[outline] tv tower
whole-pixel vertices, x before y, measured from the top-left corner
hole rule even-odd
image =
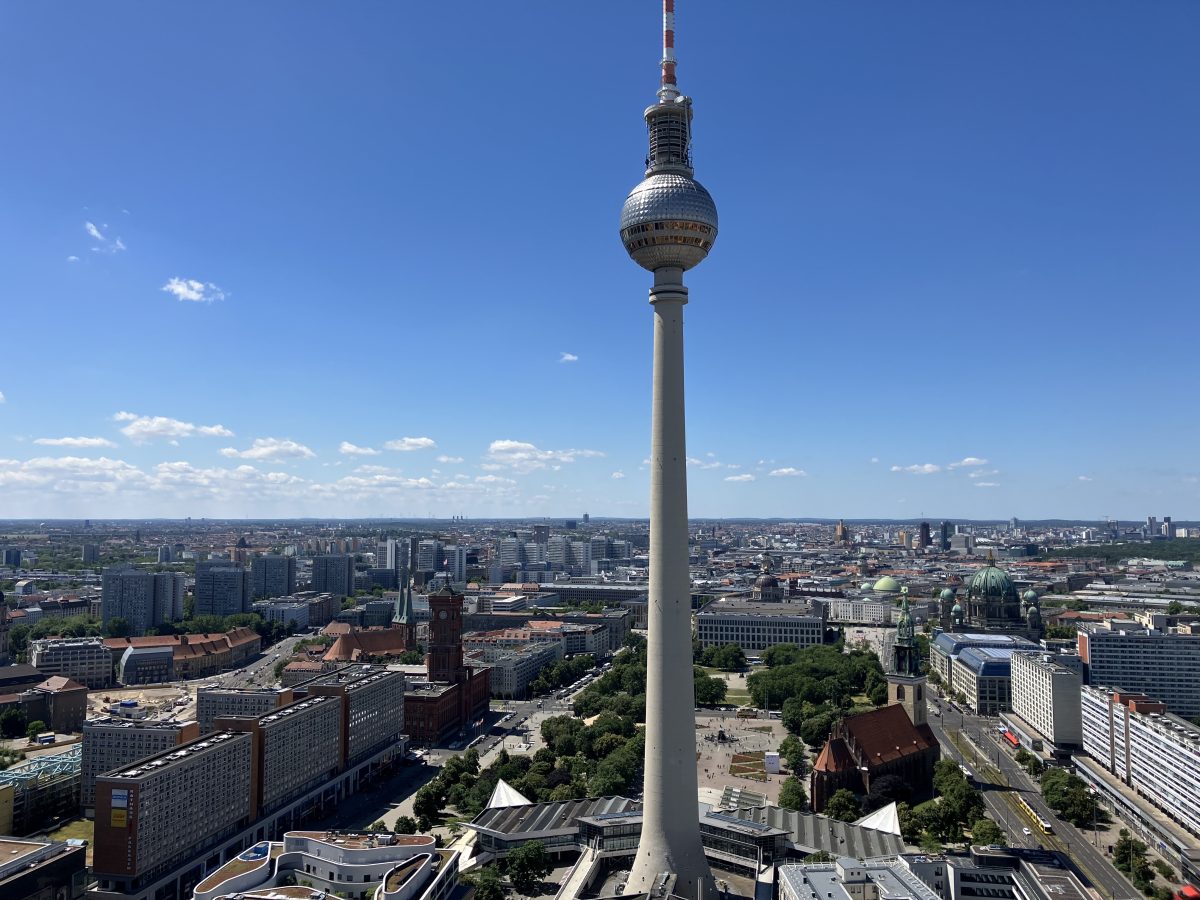
[[[629,194],[622,209],[620,232],[625,248],[635,262],[654,273],[650,296],[654,319],[650,526],[650,578],[643,818],[641,837],[628,884],[629,891],[656,894],[663,888],[690,900],[716,897],[715,884],[704,854],[698,822],[688,540],[684,397],[683,308],[689,298],[682,275],[706,257],[717,235],[717,211],[709,192],[693,178],[690,152],[691,100],[677,89],[674,47],[674,0],[663,0],[663,47],[658,102],[644,110],[650,138],[644,178]]]

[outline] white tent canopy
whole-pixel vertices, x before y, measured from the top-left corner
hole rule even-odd
[[[497,808],[528,805],[532,802],[502,779],[500,778],[485,808]]]
[[[854,825],[897,835],[901,834],[898,816],[897,803],[893,802],[857,820]]]

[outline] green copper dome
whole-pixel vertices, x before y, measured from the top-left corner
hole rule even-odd
[[[1017,601],[1017,595],[1015,587],[1011,579],[1005,571],[994,565],[989,564],[978,570],[971,578],[968,589],[968,596],[972,599],[992,599]]]
[[[1037,603],[1039,597],[1036,591],[1032,589],[1028,589],[1021,597],[1028,603]]]
[[[861,584],[861,590],[865,591],[869,591],[873,590],[873,586],[871,582],[868,581]]]
[[[952,589],[948,588],[944,588],[940,593],[940,599],[944,601],[949,601],[954,599],[955,593]]]
[[[874,584],[873,590],[876,592],[899,592],[901,587],[898,581],[891,576],[885,575]]]

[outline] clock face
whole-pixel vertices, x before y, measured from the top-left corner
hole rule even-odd
[[[442,610],[439,615],[440,619],[444,620],[448,618],[448,613],[446,610]]]

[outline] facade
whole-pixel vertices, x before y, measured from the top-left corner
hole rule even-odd
[[[1074,749],[1082,746],[1082,724],[1080,706],[1081,677],[1079,672],[1060,663],[1054,655],[1046,653],[1016,652],[1011,655],[1011,710],[1034,728],[1056,749]]]
[[[1006,648],[969,647],[962,650],[954,660],[953,669],[953,686],[963,695],[965,705],[981,716],[997,716],[1002,712],[1011,711],[1011,660],[1014,650]]]
[[[250,573],[240,564],[227,561],[205,561],[196,564],[194,595],[194,614],[198,616],[228,616],[250,611],[251,583]]]
[[[697,636],[703,647],[720,646],[729,643],[736,643],[745,651],[760,651],[778,644],[791,644],[801,647],[823,644],[825,623],[819,603],[812,612],[797,604],[743,602],[739,601],[714,601],[703,608],[696,614]]]
[[[1200,629],[1195,634],[1187,627],[1168,632],[1148,629],[1127,620],[1108,620],[1103,622],[1081,623],[1077,637],[1079,655],[1083,661],[1085,684],[1147,694],[1166,704],[1171,713],[1188,718],[1200,716]]]
[[[91,689],[103,689],[112,683],[113,669],[112,654],[100,638],[79,638],[75,639],[47,639],[35,640],[30,643],[30,661],[35,668],[48,675],[62,675],[85,685]]]
[[[343,554],[315,556],[312,562],[312,582],[311,589],[316,592],[324,592],[339,596],[351,596],[355,593],[353,557]]]
[[[78,733],[86,716],[88,688],[66,676],[52,675],[34,684],[24,686],[19,692],[0,695],[0,712],[16,708],[24,714],[26,721],[42,720],[49,729],[60,734]]]
[[[366,666],[335,674],[324,684],[311,684],[307,697],[258,718],[234,717],[217,720],[215,732],[96,778],[94,871],[102,891],[142,900],[165,896],[186,896],[207,874],[261,842],[293,829],[307,816],[327,812],[404,756],[402,673]]]
[[[172,678],[189,679],[209,677],[242,666],[261,651],[261,638],[252,628],[239,627],[224,633],[147,636],[127,638],[109,638],[104,640],[118,666],[124,654],[129,648],[142,649],[168,649],[172,655]]]
[[[822,600],[827,621],[837,623],[875,625],[891,625],[893,621],[893,613],[895,606],[891,601],[874,598],[831,598]]]
[[[157,646],[139,647],[129,646],[122,653],[117,664],[117,680],[124,685],[151,684],[165,683],[175,678],[173,649],[168,646]]]
[[[156,721],[101,717],[88,720],[83,724],[80,793],[80,805],[87,813],[93,809],[95,801],[95,781],[98,776],[199,737],[199,725],[193,721]]]
[[[143,635],[151,626],[183,618],[185,577],[178,573],[151,573],[125,566],[106,569],[102,575],[102,620],[106,626],[116,617],[127,621],[130,635]]]
[[[1167,712],[1168,707],[1142,694],[1111,691],[1094,687],[1083,687],[1081,696],[1084,748],[1090,757],[1193,835],[1200,837],[1200,796],[1195,787],[1200,781],[1200,729],[1194,723]]]
[[[252,559],[250,578],[251,583],[250,594],[253,599],[269,599],[292,595],[296,590],[296,560],[294,556],[268,555]]]
[[[1005,650],[1034,651],[1040,650],[1038,645],[1020,636],[999,634],[943,632],[936,635],[930,645],[930,654],[929,665],[931,671],[937,674],[945,686],[947,692],[955,690],[965,693],[965,687],[954,682],[955,675],[958,670],[955,665],[958,656],[965,650],[971,648],[984,648]]]
[[[308,603],[300,602],[275,600],[273,601],[258,601],[253,604],[253,611],[259,614],[267,621],[277,621],[286,626],[290,624],[296,631],[302,631],[310,627],[310,607]]]
[[[487,665],[490,670],[490,688],[492,697],[511,699],[526,697],[529,685],[545,667],[562,658],[564,649],[560,643],[540,643],[517,647],[486,646],[470,652],[470,659]]]
[[[200,735],[207,734],[214,730],[216,719],[224,717],[260,717],[289,704],[295,699],[292,690],[237,688],[228,688],[212,685],[200,687],[197,691],[197,718]]]
[[[416,566],[416,571],[424,573],[432,573],[440,567],[441,545],[437,540],[427,539],[419,542],[417,547]]]

